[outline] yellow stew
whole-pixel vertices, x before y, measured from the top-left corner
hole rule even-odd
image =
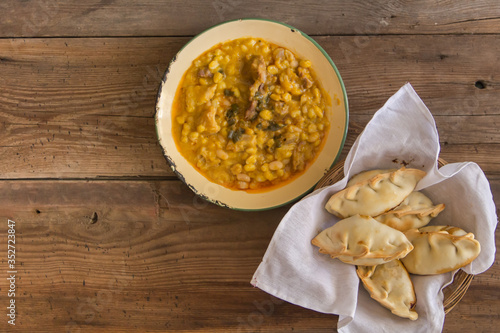
[[[261,39],[242,38],[217,45],[196,59],[186,73],[176,94],[173,111],[173,134],[178,148],[182,155],[208,179],[231,189],[242,190],[265,189],[291,179],[305,170],[317,156],[328,131],[329,123],[325,113],[327,98],[311,71],[311,64],[309,60],[297,58],[291,51]]]

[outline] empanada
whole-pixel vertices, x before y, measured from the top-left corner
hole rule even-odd
[[[325,207],[327,211],[341,218],[346,218],[357,214],[369,216],[377,216],[399,205],[414,189],[417,184],[426,174],[425,172],[417,169],[410,169],[402,168],[393,172],[380,174],[368,180],[355,184],[340,191],[333,195],[328,201]]]
[[[312,244],[319,247],[319,252],[328,254],[333,258],[337,258],[345,263],[359,265],[364,265],[369,266],[382,264],[392,260],[401,258],[407,255],[413,248],[411,244],[403,233],[374,220],[372,217],[356,215],[340,221],[331,227],[324,230],[312,240]]]
[[[382,173],[387,173],[396,171],[398,169],[376,169],[374,170],[370,170],[359,173],[350,178],[350,179],[347,184],[347,188],[348,187],[357,183],[365,181],[370,179]]]
[[[412,242],[414,249],[406,257],[401,260],[410,273],[421,275],[431,275],[449,272],[465,266],[474,260],[480,254],[480,245],[478,241],[474,239],[474,235],[459,228],[446,226],[428,226],[420,229],[412,229],[405,232],[406,237]]]
[[[434,205],[430,199],[421,192],[412,192],[402,203],[393,209],[374,218],[378,221],[403,232],[411,229],[423,227],[429,223],[432,218],[437,216],[445,207],[445,204]]]
[[[391,311],[395,315],[413,320],[418,319],[418,314],[414,309],[416,305],[416,297],[413,284],[407,271],[400,260],[394,260],[385,264],[374,266],[357,266],[357,273],[365,288],[369,293],[372,298]]]

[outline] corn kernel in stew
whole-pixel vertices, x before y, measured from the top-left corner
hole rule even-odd
[[[258,38],[242,38],[220,44],[198,57],[185,74],[175,96],[172,115],[174,139],[181,154],[209,180],[235,190],[251,191],[271,188],[296,177],[311,164],[319,153],[330,126],[328,119],[325,115],[328,98],[315,78],[313,64],[310,60],[302,59],[287,49]]]

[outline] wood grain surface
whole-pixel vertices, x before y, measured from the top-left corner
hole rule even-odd
[[[161,177],[173,175],[163,157],[157,142],[154,124],[155,98],[159,83],[172,57],[190,39],[169,37],[147,38],[54,38],[8,39],[0,40],[1,57],[0,98],[0,120],[3,130],[0,136],[0,169],[4,171],[0,177],[8,179],[31,178],[83,178],[129,176]],[[357,49],[358,37],[321,36],[315,38],[333,58],[340,71],[346,86],[350,107],[350,129],[345,152],[377,109],[406,82],[410,82],[434,115],[440,134],[443,158],[452,162],[471,160],[478,162],[487,173],[496,179],[500,177],[498,159],[478,159],[476,155],[498,155],[500,138],[497,97],[500,93],[500,66],[491,66],[499,61],[500,37],[487,35],[483,36],[386,36],[362,37],[364,48]],[[466,155],[456,158],[446,153],[463,150]],[[479,61],[477,50],[484,50]],[[476,88],[476,82],[483,84],[483,89]]]
[[[308,310],[278,299],[250,285],[250,279],[259,264],[275,229],[291,205],[264,212],[242,213],[215,206],[196,197],[171,171],[157,142],[154,122],[156,91],[171,59],[193,35],[224,21],[246,17],[272,19],[292,25],[312,36],[329,54],[340,71],[347,90],[350,110],[349,130],[342,157],[346,156],[354,141],[377,110],[406,82],[410,82],[433,114],[439,132],[442,158],[449,162],[476,161],[488,177],[499,215],[500,199],[500,4],[495,0],[467,1],[302,1],[155,1],[93,0],[87,1],[7,0],[0,3],[0,249],[0,308],[7,306],[7,219],[16,220],[17,326],[8,325],[4,310],[0,311],[0,332],[336,332],[337,317]],[[493,267],[476,277],[461,302],[446,316],[444,332],[496,332],[500,322],[500,268],[497,256]],[[497,251],[500,233],[496,231]]]
[[[415,3],[402,0],[348,1],[310,1],[292,2],[283,0],[273,1],[260,0],[249,3],[242,0],[221,0],[209,1],[197,0],[179,1],[171,0],[167,1],[149,0],[136,1],[118,0],[91,0],[83,2],[76,0],[63,1],[33,0],[4,0],[0,5],[3,15],[0,25],[0,29],[7,37],[62,36],[72,37],[105,36],[179,36],[194,35],[220,22],[248,17],[270,19],[287,23],[312,35],[331,35],[398,34],[457,34],[486,33],[497,34],[500,28],[500,4],[491,0],[466,1],[468,0],[446,1],[423,0]]]
[[[19,328],[36,327],[38,331],[52,332],[54,328],[84,332],[185,331],[206,330],[212,332],[256,331],[265,332],[287,331],[312,332],[332,332],[337,323],[335,317],[303,309],[274,298],[250,286],[249,282],[263,255],[277,225],[290,206],[266,212],[242,213],[218,207],[200,200],[180,181],[11,181],[0,182],[0,219],[15,218],[17,224],[19,261],[18,302]],[[445,328],[452,333],[459,326],[472,332],[487,331],[490,324],[498,316],[496,306],[500,297],[498,282],[500,267],[497,262],[487,273],[476,276],[465,298],[447,315]],[[482,316],[489,316],[483,321],[477,321]],[[6,281],[0,281],[3,291]],[[5,244],[5,236],[0,239]],[[500,240],[497,232],[497,245]]]

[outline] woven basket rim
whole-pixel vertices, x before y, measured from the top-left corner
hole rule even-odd
[[[456,272],[451,283],[443,289],[443,296],[444,294],[443,305],[445,314],[449,313],[460,301],[467,291],[473,279],[474,275],[467,273],[460,269],[456,271]],[[332,185],[344,178],[344,164],[345,160],[341,160],[330,169],[320,180],[315,187],[314,190],[324,187]],[[438,160],[438,166],[441,167],[448,163],[444,160],[440,158]]]

